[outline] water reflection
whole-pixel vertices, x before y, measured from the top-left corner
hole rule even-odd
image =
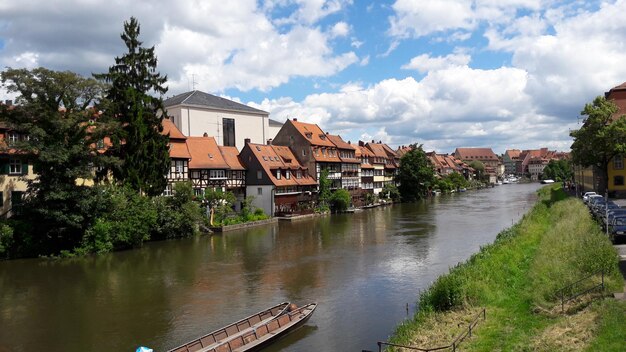
[[[492,241],[498,232],[518,219],[533,202],[536,185],[510,185],[482,191],[432,199],[416,204],[404,204],[373,209],[357,213],[291,223],[274,224],[235,233],[185,240],[151,243],[141,249],[92,258],[60,261],[22,260],[0,263],[0,350],[23,351],[44,349],[51,351],[132,351],[137,345],[147,345],[159,351],[170,348],[238,319],[282,301],[291,301],[301,304],[316,301],[320,305],[307,325],[270,347],[270,351],[329,351],[375,349],[377,340],[384,339],[406,315],[406,303],[413,307],[420,289],[424,289],[440,274],[478,250],[479,246]]]

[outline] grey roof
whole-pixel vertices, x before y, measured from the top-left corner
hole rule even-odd
[[[268,119],[269,125],[272,126],[283,126],[284,124],[285,123],[281,122],[271,119]]]
[[[217,109],[236,111],[252,113],[269,115],[269,113],[258,109],[253,108],[243,104],[200,91],[195,90],[189,92],[183,93],[167,99],[164,102],[164,106],[167,107],[177,105],[188,105],[199,106]]]

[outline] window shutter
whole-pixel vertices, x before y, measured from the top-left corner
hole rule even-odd
[[[0,163],[0,174],[5,175],[7,175],[9,172],[9,165],[8,160],[2,160],[2,163]]]
[[[22,173],[23,175],[27,175],[28,173],[28,167],[29,165],[27,160],[23,160],[22,163]]]

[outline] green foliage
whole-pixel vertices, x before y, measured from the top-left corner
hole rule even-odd
[[[607,185],[608,175],[607,166],[615,156],[626,152],[626,117],[622,116],[615,118],[613,116],[618,110],[617,106],[611,101],[601,96],[597,96],[594,100],[592,104],[586,104],[580,115],[586,116],[583,126],[579,129],[571,132],[569,136],[573,137],[574,141],[571,147],[572,151],[572,163],[585,167],[596,166],[601,172],[602,179],[601,194]]]
[[[449,325],[437,325],[437,321],[446,320],[437,312],[458,309],[469,312],[472,307],[486,307],[488,317],[486,323],[480,327],[475,339],[468,341],[464,348],[470,351],[499,350],[524,350],[534,342],[543,329],[562,320],[551,318],[539,312],[556,305],[555,294],[558,289],[602,268],[607,271],[606,282],[610,291],[623,289],[623,280],[618,272],[616,255],[607,238],[597,233],[597,227],[580,201],[572,199],[559,200],[551,195],[560,192],[555,185],[540,190],[540,202],[513,227],[500,233],[494,243],[483,247],[466,262],[455,267],[446,275],[438,279],[420,298],[420,310],[413,319],[406,322],[396,330],[392,341],[402,344],[410,343],[415,337],[413,332],[425,325],[432,329],[450,329]],[[623,308],[611,304],[610,310],[603,313],[601,328],[590,350],[620,350],[612,339],[626,337],[625,316]],[[596,330],[591,325],[588,330]],[[597,304],[604,306],[604,302]]]
[[[4,223],[0,223],[0,258],[6,258],[10,257],[10,250],[12,247],[14,242],[13,235],[14,232],[12,227]]]
[[[481,161],[477,160],[468,161],[470,160],[466,161],[470,167],[474,169],[476,174],[476,177],[478,180],[485,181],[486,174],[485,173],[485,167],[484,165]]]
[[[396,185],[392,183],[386,183],[388,184],[384,184],[383,188],[380,193],[379,191],[379,196],[380,198],[389,199],[393,200],[395,202],[400,201],[400,193]]]
[[[377,198],[375,194],[367,192],[365,196],[365,203],[366,205],[370,205],[374,204],[377,200]]]
[[[123,160],[123,164],[112,168],[115,179],[124,182],[136,190],[151,196],[161,195],[167,184],[166,176],[170,167],[168,144],[168,136],[163,135],[162,119],[166,114],[163,104],[162,95],[168,91],[164,85],[168,79],[156,71],[157,60],[154,54],[154,47],[144,48],[139,40],[140,26],[135,18],[131,17],[129,21],[124,23],[124,32],[120,35],[127,48],[127,53],[115,59],[115,65],[109,68],[108,73],[95,75],[99,79],[111,84],[107,92],[108,105],[105,111],[105,120],[112,124],[117,123],[117,128],[112,130],[110,137],[113,145],[105,152],[109,156]],[[153,92],[159,94],[159,98],[151,96]]]
[[[410,151],[403,155],[400,161],[400,165],[398,177],[400,184],[399,191],[403,201],[414,201],[425,197],[429,191],[436,183],[434,170],[430,162],[421,145],[418,146],[413,144]]]
[[[469,186],[468,182],[465,178],[464,176],[457,172],[451,172],[453,173],[447,174],[444,178],[453,184],[454,189],[465,188]]]
[[[234,213],[233,206],[236,201],[236,197],[231,191],[223,192],[221,188],[216,189],[206,188],[204,195],[204,201],[208,204],[209,208],[213,210],[214,214],[214,220],[213,224],[218,225],[222,223]]]
[[[322,212],[329,210],[329,203],[331,195],[330,188],[331,181],[328,178],[329,173],[328,169],[322,169],[320,175],[320,177],[318,181],[319,185],[319,201],[318,210]]]
[[[154,198],[154,203],[157,214],[157,222],[154,230],[150,239],[167,239],[183,237],[189,237],[197,233],[199,225],[205,221],[199,203],[195,201],[192,186],[190,182],[179,182],[174,184],[174,194],[170,197],[163,196]]]
[[[559,160],[551,160],[545,168],[544,167],[542,178],[545,179],[551,179],[556,181],[561,182],[569,181],[573,179],[573,171],[568,160],[566,159]]]
[[[38,173],[36,180],[28,180],[27,195],[19,218],[32,225],[30,233],[20,233],[20,237],[29,237],[30,244],[21,243],[25,252],[29,247],[38,254],[55,253],[63,249],[70,249],[80,242],[84,229],[92,223],[96,205],[92,200],[92,190],[77,184],[77,179],[88,180],[92,178],[92,165],[99,164],[99,153],[95,152],[95,139],[93,131],[99,129],[100,123],[92,121],[94,113],[92,105],[98,102],[103,92],[103,86],[93,79],[86,79],[72,72],[60,72],[37,68],[32,70],[22,69],[7,69],[0,74],[3,86],[7,91],[17,94],[17,104],[13,109],[0,104],[0,118],[9,128],[29,138],[24,138],[9,147],[19,149],[22,162],[29,162]]]
[[[348,190],[342,189],[338,189],[331,195],[330,200],[331,207],[337,212],[342,212],[347,210],[351,203],[351,196]]]

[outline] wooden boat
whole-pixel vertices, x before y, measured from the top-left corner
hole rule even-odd
[[[218,345],[234,336],[238,336],[256,326],[266,323],[287,312],[289,306],[289,302],[284,302],[262,311],[224,327],[207,334],[201,337],[186,343],[185,344],[170,350],[167,352],[193,352],[212,346]]]
[[[310,318],[317,306],[317,303],[311,303],[304,306],[282,314],[263,322],[257,324],[228,338],[199,350],[196,352],[248,352],[257,351],[265,347],[276,340],[301,326]]]

